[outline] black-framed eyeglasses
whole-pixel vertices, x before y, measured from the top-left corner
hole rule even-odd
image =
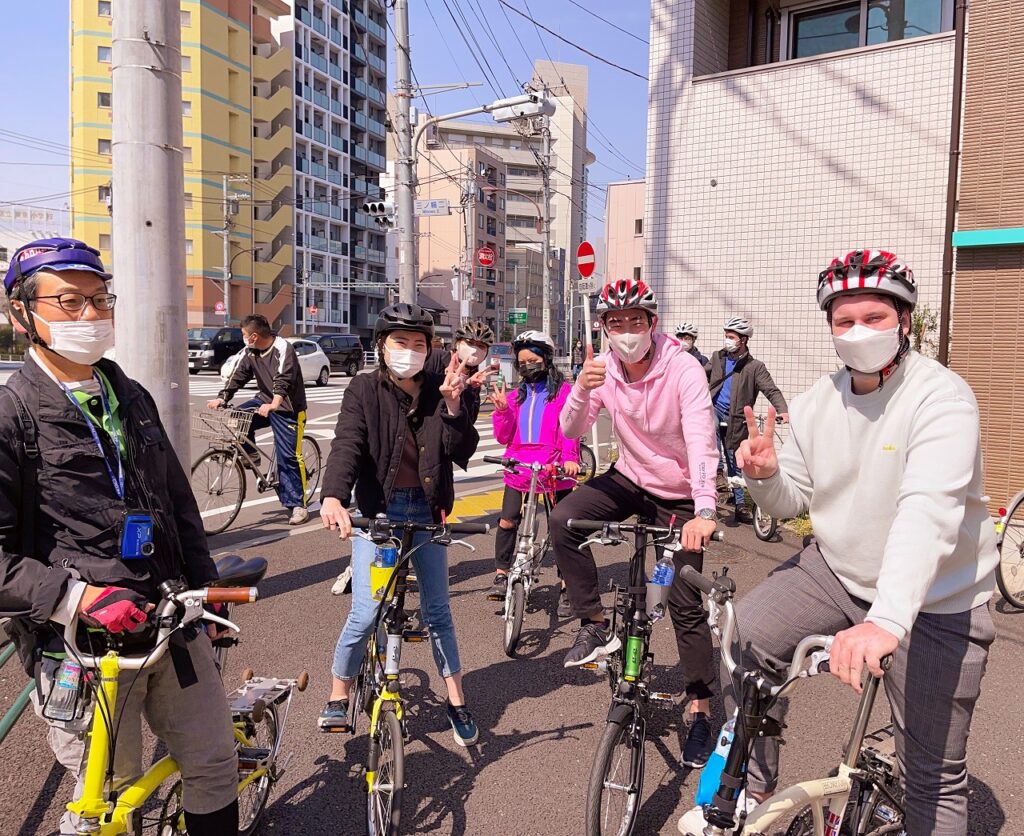
[[[115,294],[103,292],[89,296],[74,292],[67,292],[56,295],[38,296],[33,297],[33,301],[48,299],[56,299],[60,308],[69,313],[78,313],[84,310],[87,303],[91,304],[97,311],[106,312],[113,310],[117,298]]]

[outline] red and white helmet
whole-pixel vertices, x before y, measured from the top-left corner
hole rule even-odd
[[[655,294],[644,281],[637,279],[624,279],[607,283],[599,295],[596,307],[598,315],[603,318],[609,311],[640,308],[649,312],[652,316],[657,314],[657,300]]]
[[[842,258],[835,258],[827,268],[818,275],[817,301],[821,310],[827,310],[831,302],[839,296],[860,293],[873,293],[891,296],[913,307],[917,302],[917,289],[912,270],[893,253],[880,250],[861,249],[852,251]]]

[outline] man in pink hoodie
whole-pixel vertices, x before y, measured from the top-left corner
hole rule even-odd
[[[690,703],[691,727],[683,754],[683,764],[696,767],[705,764],[713,742],[708,713],[717,677],[712,661],[712,643],[699,592],[679,579],[679,568],[687,564],[701,571],[704,547],[716,528],[716,472],[718,457],[713,416],[706,376],[702,367],[675,339],[657,333],[657,302],[653,291],[641,280],[623,280],[605,285],[596,307],[612,349],[595,358],[590,347],[582,370],[559,417],[566,438],[578,438],[595,422],[602,407],[609,411],[619,442],[620,458],[608,472],[588,482],[556,506],[550,520],[557,563],[565,581],[574,615],[581,619],[581,628],[564,664],[570,668],[607,656],[621,646],[618,638],[610,633],[600,598],[597,569],[591,550],[578,550],[585,537],[565,526],[570,518],[621,522],[634,515],[665,526],[674,514],[683,524],[682,550],[675,552],[676,572],[669,604]]]

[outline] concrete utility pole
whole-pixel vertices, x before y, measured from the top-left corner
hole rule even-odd
[[[229,274],[230,264],[230,233],[232,225],[229,195],[229,177],[226,173],[223,177],[223,219],[224,223],[223,234],[223,289],[224,325],[227,326],[230,320],[230,278]]]
[[[550,257],[551,241],[551,157],[550,128],[546,119],[542,131],[543,149],[542,158],[543,162],[542,169],[544,208],[543,270],[542,317],[542,330],[556,341],[558,336],[551,333],[551,309],[552,305],[551,292]]]
[[[117,359],[128,374],[142,383],[153,395],[169,438],[183,466],[190,465],[190,447],[186,329],[187,319],[181,101],[180,10],[179,0],[134,0],[114,4],[112,19],[112,185],[117,197],[112,214],[114,286],[119,297],[116,321]]]
[[[411,65],[409,47],[408,0],[394,0],[394,19],[396,79],[395,85],[396,111],[395,127],[398,143],[396,210],[399,245],[398,261],[399,301],[416,304],[416,288],[415,229],[413,188],[414,164],[410,109],[412,93]]]

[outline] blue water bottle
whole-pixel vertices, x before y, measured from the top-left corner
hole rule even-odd
[[[395,546],[388,544],[383,545],[377,545],[375,548],[374,565],[379,568],[392,568],[396,567],[398,550]]]
[[[383,600],[387,591],[397,563],[398,548],[391,544],[384,544],[375,546],[374,558],[370,568],[371,594],[375,600]]]
[[[701,806],[711,804],[720,784],[721,777],[734,737],[736,713],[726,722],[719,733],[716,748],[701,771],[695,801],[696,805]]]

